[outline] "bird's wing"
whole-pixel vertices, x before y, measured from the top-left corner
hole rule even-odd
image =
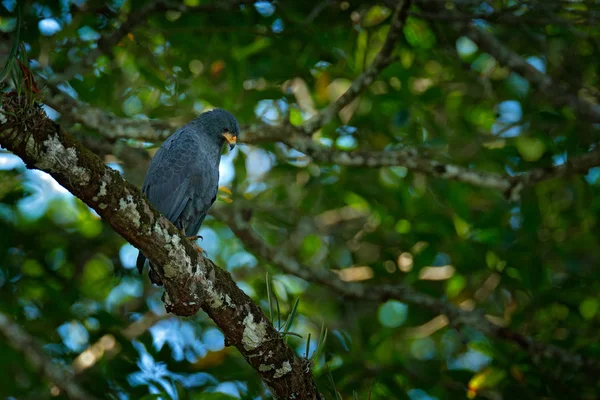
[[[190,201],[184,210],[182,218],[185,218],[186,234],[192,236],[197,234],[206,216],[209,209],[215,200],[218,188],[218,165],[212,165],[207,163],[202,165],[202,169],[196,169],[194,174],[190,178]]]
[[[202,155],[196,142],[193,132],[187,131],[184,127],[171,136],[157,152],[151,163],[142,189],[152,204],[172,222],[177,220],[190,200],[193,194],[191,185],[196,170],[201,162]]]

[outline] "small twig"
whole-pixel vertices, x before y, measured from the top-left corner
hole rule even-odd
[[[566,365],[594,374],[600,373],[600,361],[582,356],[552,345],[538,342],[531,338],[506,328],[495,325],[486,318],[481,310],[468,311],[446,301],[417,291],[404,283],[392,284],[374,284],[352,283],[342,281],[330,270],[323,268],[311,268],[298,262],[296,258],[285,253],[286,246],[280,245],[276,248],[265,242],[263,238],[251,227],[250,223],[244,221],[238,214],[241,210],[222,212],[217,208],[210,212],[217,218],[226,223],[247,248],[260,257],[264,258],[284,272],[298,277],[309,282],[317,283],[335,290],[338,294],[351,298],[380,303],[393,299],[432,310],[436,313],[446,315],[452,324],[457,326],[464,325],[474,328],[489,336],[515,343],[533,355],[548,359],[555,360]]]
[[[305,134],[310,135],[323,126],[333,120],[336,114],[350,103],[369,86],[375,80],[376,76],[392,62],[392,54],[395,46],[401,34],[413,0],[405,0],[398,3],[392,19],[391,25],[383,46],[377,55],[369,68],[353,81],[349,89],[339,98],[324,109],[319,113],[304,123],[302,129]]]

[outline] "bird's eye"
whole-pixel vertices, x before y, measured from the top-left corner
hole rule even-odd
[[[223,128],[223,132],[229,132],[229,129],[225,127]]]

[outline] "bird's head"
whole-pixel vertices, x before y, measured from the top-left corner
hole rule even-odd
[[[198,119],[204,128],[204,129],[210,136],[215,138],[221,147],[225,142],[229,143],[230,150],[234,148],[237,141],[237,137],[239,133],[240,129],[239,125],[235,117],[230,113],[221,109],[214,109],[200,115]]]

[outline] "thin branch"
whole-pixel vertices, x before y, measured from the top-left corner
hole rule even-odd
[[[68,120],[72,122],[80,123],[88,128],[98,131],[104,137],[111,140],[123,138],[146,141],[163,141],[172,134],[175,126],[163,121],[153,120],[137,120],[129,118],[121,118],[113,114],[79,101],[64,93],[51,84],[47,85],[48,93],[44,98],[44,103],[48,105],[60,113]]]
[[[544,25],[557,25],[571,27],[575,22],[553,16],[546,17],[530,15],[516,15],[509,13],[505,10],[500,10],[497,12],[482,14],[473,13],[469,14],[460,14],[456,13],[450,14],[442,12],[409,12],[410,16],[427,20],[446,22],[469,22],[475,20],[483,20],[497,24],[518,25],[525,23],[529,24]],[[594,25],[596,21],[577,21],[574,25]],[[576,34],[586,36],[583,32],[575,31]]]
[[[69,367],[52,362],[38,342],[32,336],[6,315],[0,312],[0,333],[5,339],[7,343],[17,351],[23,354],[28,363],[67,395],[70,399],[81,400],[91,400],[96,399],[75,382],[73,372]]]
[[[355,79],[348,90],[339,98],[328,106],[318,114],[307,121],[303,124],[302,128],[305,133],[309,135],[334,119],[338,112],[348,105],[374,81],[377,75],[393,61],[392,55],[395,45],[400,37],[413,0],[405,0],[399,2],[395,10],[389,30],[383,46],[368,69]]]
[[[11,93],[2,96],[3,116],[0,120],[0,145],[12,151],[23,159],[29,168],[37,168],[50,174],[63,186],[93,209],[124,238],[143,252],[155,266],[160,266],[156,271],[165,285],[163,300],[167,311],[182,316],[192,316],[202,308],[222,331],[228,344],[235,346],[268,386],[275,397],[317,399],[318,395],[307,359],[299,359],[275,329],[261,310],[233,281],[230,274],[202,256],[194,244],[153,207],[138,188],[125,181],[118,172],[108,167],[97,157],[47,117],[40,106],[27,104],[24,98]]]
[[[478,187],[502,191],[507,198],[514,201],[518,200],[521,191],[524,187],[533,185],[543,180],[558,178],[574,174],[585,174],[591,168],[600,166],[600,150],[596,150],[582,156],[576,157],[561,166],[537,169],[514,176],[503,175],[491,172],[477,170],[449,163],[440,162],[420,155],[418,150],[413,148],[385,151],[358,151],[350,152],[334,150],[317,143],[290,124],[275,125],[262,124],[243,127],[239,142],[250,144],[279,141],[309,156],[315,161],[343,166],[376,168],[396,166],[402,166],[412,171],[420,172],[433,177],[461,182]],[[133,120],[126,118],[120,118],[88,105],[61,93],[47,96],[45,101],[69,120],[78,122],[89,128],[96,130],[108,139],[129,138],[138,140],[157,141],[163,140],[174,131],[174,126],[158,120]]]
[[[78,73],[89,70],[99,57],[103,55],[112,55],[113,50],[121,41],[139,25],[145,23],[150,16],[155,13],[170,11],[177,11],[182,13],[191,12],[207,12],[226,11],[243,4],[255,2],[250,0],[240,0],[216,1],[211,4],[202,4],[195,6],[186,6],[182,2],[173,0],[152,0],[144,4],[141,8],[137,9],[131,10],[126,19],[109,35],[103,36],[97,43],[97,47],[91,51],[77,64],[71,64],[65,71],[50,78],[49,82],[54,84],[72,79]]]
[[[249,250],[276,266],[285,273],[296,276],[307,281],[327,286],[343,296],[380,303],[393,299],[417,306],[429,309],[436,313],[446,315],[453,325],[464,325],[472,327],[491,337],[501,339],[515,343],[535,357],[540,357],[558,362],[597,375],[600,371],[600,362],[568,351],[553,345],[538,342],[531,338],[504,327],[497,326],[484,317],[483,312],[477,310],[473,311],[468,311],[444,300],[417,291],[407,285],[401,283],[392,285],[385,284],[379,285],[343,282],[330,270],[302,265],[293,257],[286,254],[284,250],[285,246],[280,245],[276,248],[265,242],[244,217],[245,213],[241,210],[223,212],[218,209],[210,212],[230,227],[230,228]]]
[[[139,9],[131,11],[124,22],[111,34],[102,37],[97,43],[97,47],[92,50],[82,59],[80,63],[76,63],[70,64],[65,71],[50,78],[49,81],[52,83],[58,83],[62,81],[67,81],[71,79],[80,72],[89,70],[100,56],[105,55],[112,55],[113,48],[138,25],[146,21],[149,15],[157,10],[164,2],[164,0],[153,0],[145,4]]]
[[[492,35],[478,28],[474,24],[469,24],[465,30],[465,34],[478,45],[480,49],[492,55],[499,63],[507,66],[511,69],[525,78],[546,95],[551,102],[557,107],[567,106],[572,107],[577,113],[591,122],[600,123],[600,107],[599,107],[576,95],[570,93],[559,84],[555,83],[550,76],[538,70],[526,61],[517,53],[506,47]]]

